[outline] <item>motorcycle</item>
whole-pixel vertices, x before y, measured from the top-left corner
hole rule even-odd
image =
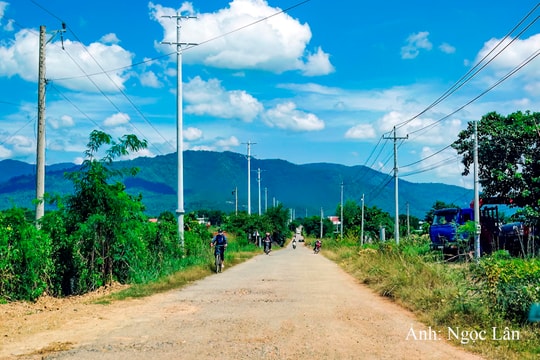
[[[270,251],[270,242],[264,242],[264,251],[266,255],[268,255]]]
[[[292,245],[293,249],[296,249],[296,240],[293,240]]]
[[[318,241],[315,245],[314,250],[314,254],[318,254],[320,250],[321,246],[321,243],[319,242]]]

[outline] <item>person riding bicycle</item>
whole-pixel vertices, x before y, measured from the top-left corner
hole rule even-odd
[[[224,252],[227,246],[227,239],[221,228],[220,228],[217,235],[213,238],[210,245],[212,246],[216,245],[214,255],[217,255],[217,251],[220,251],[220,255],[222,262],[222,269],[224,266]]]
[[[268,250],[271,251],[272,243],[272,237],[271,237],[269,232],[266,232],[265,237],[263,239],[264,246],[265,248],[268,247]]]

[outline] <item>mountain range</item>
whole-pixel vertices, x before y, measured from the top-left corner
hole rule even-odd
[[[364,166],[350,166],[328,163],[295,164],[279,159],[259,159],[251,157],[249,163],[251,171],[250,183],[251,195],[251,214],[259,213],[259,201],[261,212],[279,202],[292,210],[295,217],[320,215],[322,208],[324,216],[334,215],[343,195],[343,202],[351,200],[360,204],[363,195],[365,205],[371,207],[375,206],[394,215],[395,211],[394,181],[392,177]],[[220,210],[228,212],[247,210],[248,196],[248,160],[246,155],[232,152],[195,151],[188,150],[183,155],[184,173],[184,210],[188,212],[204,209]],[[175,153],[153,157],[142,157],[113,163],[117,167],[138,167],[140,172],[134,177],[125,178],[126,191],[132,194],[141,194],[148,214],[154,216],[164,211],[175,211],[177,207],[177,157]],[[468,206],[474,191],[460,187],[438,183],[414,183],[399,179],[399,214],[409,214],[422,219],[437,201],[456,204],[463,207]],[[32,201],[35,197],[35,165],[15,160],[1,160],[0,165],[0,209],[15,207],[34,208]],[[63,174],[78,170],[78,165],[71,163],[46,165],[45,192],[52,194],[66,195],[73,192],[72,184]]]

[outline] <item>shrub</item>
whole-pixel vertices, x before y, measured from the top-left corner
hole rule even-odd
[[[493,310],[502,314],[508,319],[520,322],[525,322],[527,318],[528,313],[531,303],[540,301],[540,259],[530,259],[506,258],[496,254],[493,256],[482,258],[478,265],[473,265],[472,270],[474,279],[480,287],[490,299],[488,304]]]
[[[8,300],[34,300],[46,290],[48,285],[48,276],[52,266],[50,258],[50,238],[44,233],[37,230],[33,223],[26,218],[25,211],[19,208],[14,208],[0,213],[0,273],[2,280],[0,284],[0,298]]]

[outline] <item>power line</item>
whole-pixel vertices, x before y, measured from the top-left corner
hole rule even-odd
[[[259,23],[263,22],[271,18],[280,14],[289,12],[289,11],[306,3],[312,0],[305,0],[280,11],[235,29],[228,32],[212,38],[203,41],[196,44],[191,44],[183,49],[183,51],[187,51],[195,47],[198,47],[207,43],[220,39],[229,35],[247,28]],[[89,76],[93,76],[100,75],[107,72],[114,72],[131,68],[148,63],[152,63],[156,60],[169,57],[177,53],[176,52],[173,52],[157,57],[149,59],[136,63],[127,66],[116,68],[108,70],[103,70],[103,72],[99,72],[75,77],[69,77],[54,79],[55,80],[67,80],[79,78]],[[35,2],[34,0],[30,1]]]
[[[453,85],[438,98],[426,108],[416,115],[405,121],[396,125],[399,128],[404,126],[423,114],[447,98],[473,78],[476,75],[492,61],[525,31],[539,18],[536,18],[524,29],[506,46],[501,50],[479,69],[475,71],[492,53],[497,48],[535,11],[540,5],[538,3],[534,8],[528,12],[526,16],[519,21],[518,24],[513,27],[497,44],[494,48],[493,48],[478,62]]]

